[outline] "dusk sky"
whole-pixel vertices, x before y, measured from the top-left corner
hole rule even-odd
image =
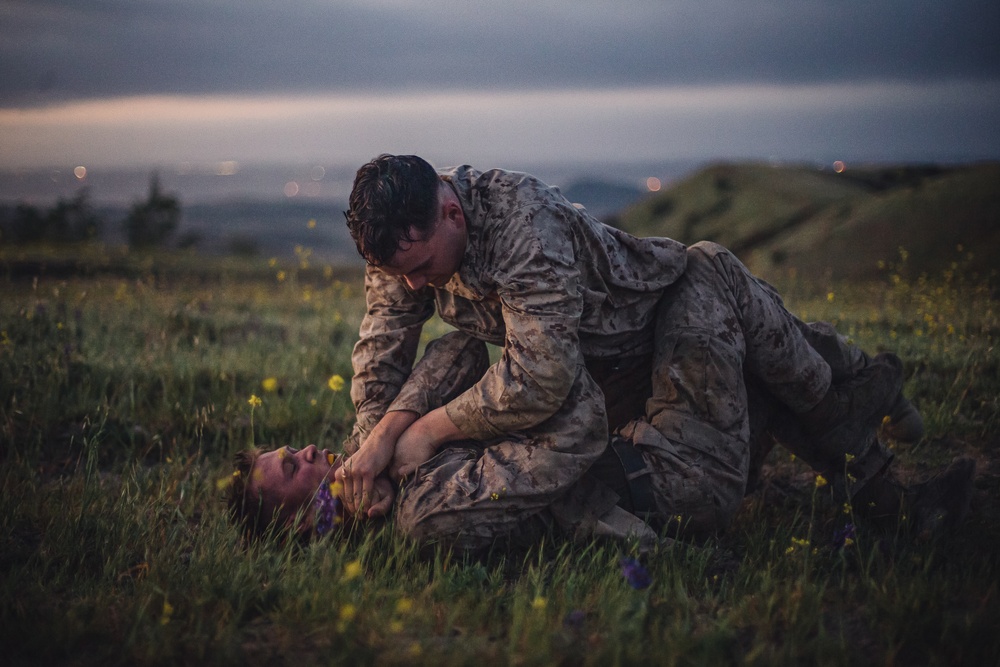
[[[613,0],[517,0],[469,1],[338,0],[0,0],[0,169],[86,165],[94,167],[234,163],[358,164],[381,152],[418,153],[438,164],[517,167],[521,162],[737,159],[907,161],[1000,159],[1000,4],[995,0]]]

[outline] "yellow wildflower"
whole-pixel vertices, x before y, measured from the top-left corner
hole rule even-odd
[[[405,614],[409,613],[412,609],[414,604],[412,599],[405,597],[399,599],[396,603],[395,608],[396,612],[400,614]]]
[[[315,219],[310,219],[307,223],[307,228],[312,229],[316,227],[317,223]]]
[[[172,615],[174,611],[174,607],[165,599],[163,603],[160,621],[160,625],[165,625],[169,623],[171,619]]]
[[[845,456],[845,461],[849,463],[855,460],[856,456],[850,453],[846,453]]]
[[[341,391],[345,385],[345,381],[343,377],[338,374],[333,374],[328,380],[328,386],[332,391],[337,392]]]
[[[542,610],[546,608],[547,602],[546,598],[538,596],[532,601],[532,609],[537,610]]]
[[[346,564],[342,581],[350,581],[362,575],[363,569],[360,560],[356,560]]]
[[[287,275],[285,271],[283,270],[279,270],[276,275],[276,280],[277,278],[278,282],[282,282],[286,279]]]
[[[346,604],[341,607],[339,614],[339,620],[344,622],[348,622],[352,621],[356,617],[357,611],[355,606],[351,604]]]
[[[269,392],[274,392],[278,387],[278,380],[274,377],[268,377],[261,382],[261,386],[264,391]]]
[[[332,496],[338,496],[342,493],[343,489],[342,483],[338,482],[331,482],[329,485],[329,489]]]
[[[259,407],[262,405],[262,401],[259,397],[254,394],[252,394],[247,403],[252,407]]]
[[[815,479],[815,487],[820,488],[825,486],[829,483],[824,476],[818,473]]]

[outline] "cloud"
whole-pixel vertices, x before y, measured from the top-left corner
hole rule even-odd
[[[219,0],[7,0],[0,13],[0,107],[42,105],[66,100],[141,95],[250,95],[406,91],[577,89],[583,87],[835,83],[853,81],[1000,80],[1000,6],[993,0],[895,0],[870,3],[841,0],[651,0],[527,0],[394,2]]]

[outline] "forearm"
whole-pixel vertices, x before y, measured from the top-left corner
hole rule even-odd
[[[442,445],[457,440],[467,439],[466,434],[461,431],[448,416],[443,407],[434,410],[414,422],[398,440],[392,465],[389,472],[395,481],[412,473],[434,456]]]
[[[365,446],[371,445],[381,448],[394,448],[396,443],[402,434],[421,418],[418,413],[405,410],[388,411],[371,431],[365,440]]]
[[[451,419],[443,406],[430,412],[418,419],[407,429],[408,435],[417,438],[431,447],[436,451],[446,443],[469,438]]]

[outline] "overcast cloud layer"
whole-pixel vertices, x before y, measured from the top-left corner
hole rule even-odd
[[[398,1],[330,2],[303,0],[293,3],[253,0],[5,0],[0,18],[0,103],[7,107],[77,98],[154,94],[255,94],[349,91],[562,88],[679,84],[800,83],[860,81],[997,80],[1000,76],[1000,2],[968,0],[772,0],[619,0],[604,3],[590,0]]]
[[[335,153],[350,159],[400,147],[450,155],[463,150],[479,155],[532,152],[566,158],[602,154],[618,160],[639,152],[661,155],[667,147],[682,147],[685,155],[820,154],[870,146],[873,156],[975,158],[1000,156],[1000,4],[995,0],[497,0],[490,2],[438,0],[298,0],[0,0],[0,134],[0,166],[47,164],[54,160],[95,160],[101,163],[209,159],[314,159]],[[657,127],[660,143],[646,138]]]

